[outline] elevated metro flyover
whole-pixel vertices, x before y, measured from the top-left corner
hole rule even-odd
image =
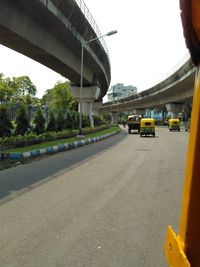
[[[180,110],[182,104],[188,103],[191,104],[192,102],[194,87],[195,68],[194,66],[190,59],[189,59],[176,71],[169,77],[153,87],[135,95],[123,98],[116,101],[104,103],[100,110],[102,113],[106,113],[110,112],[113,113],[121,111],[125,111],[142,110],[152,108],[160,108],[164,106],[168,109],[172,111],[177,108]]]

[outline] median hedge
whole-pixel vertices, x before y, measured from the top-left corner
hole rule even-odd
[[[0,142],[1,150],[3,150],[11,148],[27,146],[41,143],[56,140],[68,138],[77,136],[79,131],[80,130],[62,130],[64,131],[54,132],[46,132],[38,135],[34,133],[31,133],[23,135],[12,136],[8,137],[0,138]],[[102,126],[91,128],[83,128],[82,131],[83,135],[89,134],[104,130],[109,128],[114,125],[102,125]]]

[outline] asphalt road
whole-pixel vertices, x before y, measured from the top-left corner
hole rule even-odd
[[[0,172],[0,267],[7,267],[103,267],[167,267],[164,252],[165,233],[168,224],[171,224],[176,231],[178,230],[179,217],[187,146],[189,133],[183,131],[179,132],[170,132],[165,128],[158,128],[156,134],[156,138],[148,137],[140,138],[138,134],[120,134],[98,143],[66,152],[61,153],[24,165]]]

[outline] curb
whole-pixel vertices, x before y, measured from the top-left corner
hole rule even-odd
[[[13,160],[20,160],[25,158],[34,157],[52,154],[60,152],[65,151],[79,147],[83,146],[100,141],[101,140],[107,138],[120,132],[120,130],[118,130],[118,131],[100,136],[83,140],[67,143],[45,148],[39,149],[21,153],[17,153],[13,152],[9,153],[2,153],[0,156],[0,158],[5,158]]]

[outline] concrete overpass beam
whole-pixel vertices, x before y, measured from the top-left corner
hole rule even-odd
[[[170,103],[166,104],[166,107],[167,111],[171,113],[171,118],[177,118],[179,117],[179,113],[182,112],[183,104],[177,103]]]
[[[93,102],[99,97],[100,91],[99,87],[96,85],[91,86],[87,87],[83,87],[81,91],[81,88],[79,87],[71,85],[72,93],[72,94],[76,99],[79,103],[79,113],[80,111],[80,102],[82,102],[82,113],[88,115],[90,119],[91,127],[94,127],[93,110]]]

